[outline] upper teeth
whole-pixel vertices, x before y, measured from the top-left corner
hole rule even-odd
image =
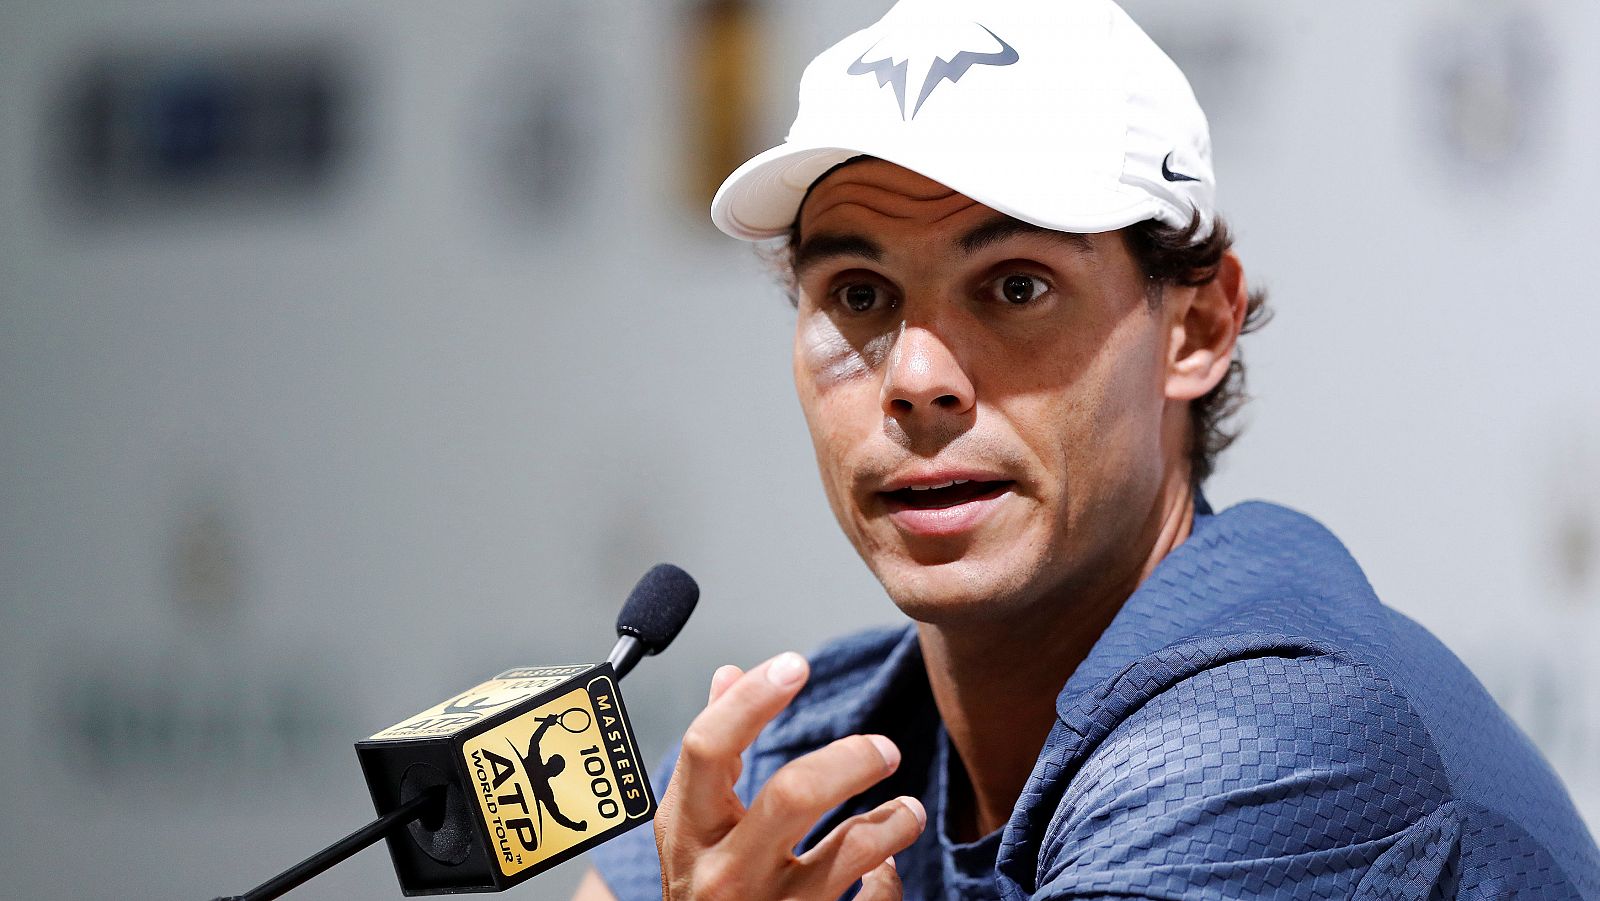
[[[912,491],[920,491],[940,489],[968,483],[969,480],[961,479],[956,479],[941,484],[917,486],[917,485],[909,486]]]

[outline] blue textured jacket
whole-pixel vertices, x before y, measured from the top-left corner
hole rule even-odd
[[[824,819],[804,844],[813,842],[842,819],[900,793],[921,796],[930,811],[930,828],[896,860],[909,898],[1121,898],[1600,899],[1600,854],[1554,773],[1461,663],[1422,627],[1380,604],[1356,563],[1326,529],[1306,516],[1273,505],[1251,502],[1213,516],[1201,511],[1189,540],[1170,554],[1128,601],[1059,694],[1056,723],[1007,825],[971,845],[950,842],[943,815],[948,783],[964,776],[939,723],[912,628],[878,631],[838,641],[814,657],[811,683],[753,745],[738,790],[747,803],[780,765],[845,734],[879,731],[895,739],[905,754],[897,774]],[[596,866],[621,901],[660,897],[659,867],[649,830],[639,829],[594,852]]]

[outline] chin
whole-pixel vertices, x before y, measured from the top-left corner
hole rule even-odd
[[[920,563],[904,557],[868,562],[893,603],[910,618],[919,622],[936,625],[955,624],[966,621],[1001,621],[1013,616],[1028,606],[1037,563],[1031,566],[1021,561],[977,560],[965,557],[942,563]]]

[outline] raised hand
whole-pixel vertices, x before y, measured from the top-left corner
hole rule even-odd
[[[776,772],[746,810],[733,790],[742,766],[740,756],[764,726],[795,697],[807,677],[807,664],[798,654],[784,653],[743,674],[736,666],[722,666],[713,676],[709,703],[686,730],[675,771],[655,817],[656,839],[662,866],[664,899],[671,901],[760,901],[767,899],[836,899],[858,878],[864,883],[858,901],[894,901],[902,896],[891,855],[909,846],[925,826],[926,815],[920,802],[910,797],[897,798],[842,822],[814,847],[797,857],[792,850],[826,812],[893,773],[901,758],[898,748],[882,735],[850,735],[790,762]]]

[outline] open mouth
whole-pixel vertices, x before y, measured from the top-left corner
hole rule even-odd
[[[891,511],[908,510],[931,510],[944,509],[1000,496],[1015,484],[1011,481],[952,480],[941,485],[909,487],[880,493]]]

